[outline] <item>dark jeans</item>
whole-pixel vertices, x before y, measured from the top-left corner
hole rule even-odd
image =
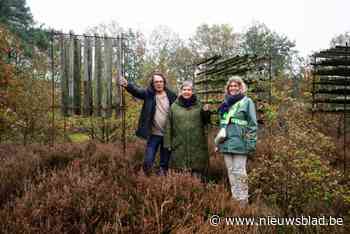
[[[160,146],[160,170],[166,172],[168,168],[168,164],[170,155],[170,151],[163,146],[163,136],[153,135],[151,135],[148,140],[147,143],[144,161],[143,169],[145,172],[149,172],[149,171],[153,166],[154,160],[159,147]]]

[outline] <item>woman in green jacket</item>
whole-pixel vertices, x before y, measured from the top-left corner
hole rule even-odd
[[[248,190],[246,166],[247,157],[252,156],[256,148],[257,134],[257,122],[255,105],[251,98],[246,96],[247,86],[240,77],[234,76],[229,79],[225,88],[225,101],[219,106],[220,124],[220,131],[218,135],[215,139],[215,143],[217,146],[216,150],[223,154],[226,167],[227,167],[228,174],[231,187],[232,197],[240,202],[243,206],[248,203]]]
[[[193,83],[190,81],[184,81],[180,88],[181,88],[179,96],[170,109],[169,116],[166,127],[164,138],[164,146],[171,150],[170,163],[170,168],[179,169],[187,169],[197,176],[203,176],[207,171],[209,163],[209,159],[207,139],[205,128],[206,124],[210,121],[209,105],[202,105],[197,98],[195,94],[193,94]]]

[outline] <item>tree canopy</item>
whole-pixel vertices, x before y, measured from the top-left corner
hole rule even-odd
[[[255,22],[252,26],[251,25],[248,29],[242,36],[242,41],[240,46],[243,53],[254,54],[260,56],[267,56],[272,58],[272,62],[273,70],[276,74],[285,70],[291,67],[293,60],[293,56],[297,53],[295,49],[295,42],[290,40],[287,36],[272,31],[264,24]]]

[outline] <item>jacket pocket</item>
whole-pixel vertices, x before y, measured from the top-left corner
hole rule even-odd
[[[245,153],[246,151],[246,145],[244,140],[239,136],[233,136],[229,138],[228,143],[228,147],[230,151],[235,152]]]

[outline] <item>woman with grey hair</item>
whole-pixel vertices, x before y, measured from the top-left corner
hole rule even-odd
[[[209,105],[202,105],[197,98],[193,91],[193,83],[190,81],[184,81],[180,87],[180,94],[170,109],[164,137],[164,146],[171,150],[171,153],[169,166],[174,169],[189,170],[195,175],[203,178],[207,171],[209,164],[209,159],[207,139],[205,131],[205,127],[210,121]]]
[[[229,79],[225,88],[225,97],[224,102],[219,106],[220,124],[220,130],[215,139],[216,150],[223,154],[225,163],[227,170],[231,187],[232,197],[240,202],[242,206],[246,205],[248,202],[248,188],[246,166],[247,157],[252,156],[252,155],[256,148],[257,134],[257,122],[255,105],[251,98],[246,96],[247,86],[240,77],[234,76]]]

